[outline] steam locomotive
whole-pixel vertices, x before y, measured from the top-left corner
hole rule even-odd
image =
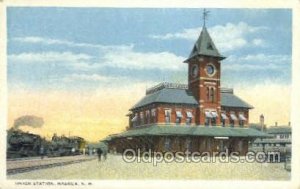
[[[7,158],[20,158],[24,157],[47,156],[52,157],[59,156],[78,155],[82,153],[84,147],[86,142],[83,138],[74,136],[74,137],[57,136],[55,133],[51,141],[45,139],[38,135],[26,132],[13,128],[12,128],[7,131]]]

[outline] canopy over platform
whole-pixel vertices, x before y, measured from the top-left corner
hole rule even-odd
[[[248,128],[221,127],[219,126],[212,127],[200,126],[187,126],[179,125],[181,126],[169,125],[171,126],[163,125],[159,125],[155,124],[145,127],[137,128],[128,130],[110,137],[111,139],[118,138],[130,137],[145,136],[199,136],[222,137],[242,137],[255,138],[259,137],[262,138],[269,137],[273,136],[254,129]]]

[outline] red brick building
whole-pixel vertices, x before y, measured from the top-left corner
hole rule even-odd
[[[253,107],[235,95],[233,89],[229,89],[221,88],[221,61],[226,58],[219,53],[208,32],[205,25],[187,60],[183,61],[188,65],[188,84],[166,83],[162,83],[146,90],[146,95],[130,109],[129,118],[129,126],[125,132],[111,136],[108,142],[111,149],[121,152],[127,148],[132,148],[151,149],[155,151],[177,151],[181,150],[200,151],[222,151],[227,148],[233,151],[237,151],[243,154],[247,152],[248,148],[248,142],[258,137],[264,137],[265,134],[256,130],[248,128],[249,112]]]

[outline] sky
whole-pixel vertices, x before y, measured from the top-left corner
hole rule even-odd
[[[145,95],[145,89],[164,81],[183,83],[187,83],[187,65],[182,63],[188,56],[201,31],[203,23],[202,14],[202,9],[178,9],[98,8],[73,8],[9,7],[7,11],[8,53],[9,127],[13,125],[14,120],[23,115],[34,115],[43,117],[45,123],[42,128],[34,128],[23,126],[23,130],[28,131],[50,137],[53,133],[69,135],[79,135],[91,141],[96,141],[110,134],[123,131],[128,124],[127,112],[129,108]],[[259,115],[264,114],[268,127],[276,122],[280,125],[285,125],[289,122],[290,104],[291,69],[291,35],[291,11],[287,9],[206,9],[210,12],[206,22],[206,26],[216,46],[221,54],[227,57],[221,64],[221,87],[232,87],[237,95],[255,107],[250,114],[250,122],[256,124],[259,120]]]

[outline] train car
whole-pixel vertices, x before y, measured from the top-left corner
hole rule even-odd
[[[47,143],[45,139],[38,135],[26,132],[13,128],[12,128],[7,131],[7,158],[13,158],[30,157],[39,156],[44,151],[41,151]]]
[[[62,136],[58,136],[54,134],[51,141],[48,141],[44,138],[38,135],[22,131],[18,129],[12,128],[7,131],[7,159],[14,158],[33,157],[38,156],[42,156],[40,157],[47,156],[51,157],[60,156],[64,156],[77,155],[82,154],[86,144],[86,141],[82,138],[77,136],[67,137],[63,135]]]
[[[63,136],[65,135],[60,136],[57,136],[56,134],[54,134],[50,143],[50,145],[48,148],[48,153],[47,151],[48,156],[62,156],[77,155],[82,154],[83,149],[85,145],[85,141],[83,138],[75,136],[69,137]]]

